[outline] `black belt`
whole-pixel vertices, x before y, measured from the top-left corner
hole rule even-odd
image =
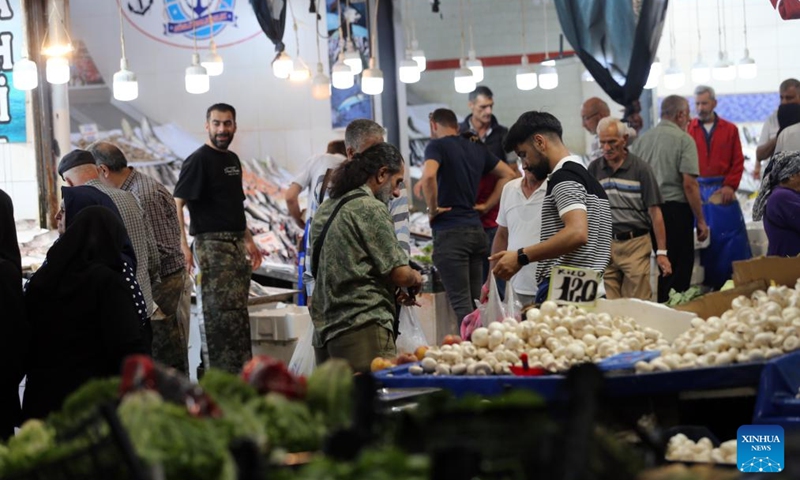
[[[649,234],[651,231],[643,229],[641,230],[635,230],[614,234],[613,235],[614,240],[620,241],[624,241],[629,240],[645,235]]]

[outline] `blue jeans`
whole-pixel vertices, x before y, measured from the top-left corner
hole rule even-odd
[[[441,277],[449,301],[460,323],[464,317],[475,310],[474,299],[480,299],[480,292],[483,281],[483,262],[488,254],[486,235],[482,227],[460,227],[433,232],[433,261]]]

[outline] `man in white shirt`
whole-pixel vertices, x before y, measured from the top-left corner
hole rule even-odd
[[[760,162],[767,159],[775,153],[778,133],[780,128],[777,116],[777,108],[767,119],[763,125],[756,153],[756,157],[757,161],[755,165],[754,174],[756,178],[760,178],[761,167]],[[793,78],[789,78],[781,83],[779,88],[780,98],[780,104],[800,104],[800,80]]]
[[[502,192],[497,219],[498,228],[491,247],[492,254],[507,250],[514,250],[538,243],[540,239],[541,227],[541,210],[547,187],[546,182],[538,179],[534,173],[534,167],[527,166],[523,177],[512,180],[505,185]],[[511,278],[511,285],[518,299],[523,306],[534,303],[538,287],[536,276],[537,262],[531,262],[521,268],[519,272]],[[494,268],[496,262],[492,262],[489,268]]]
[[[306,221],[300,208],[298,198],[303,189],[309,188],[308,209],[307,219],[310,221],[320,204],[327,196],[323,189],[327,189],[325,178],[328,171],[332,171],[346,160],[345,153],[346,153],[344,140],[329,141],[326,154],[315,155],[307,160],[302,171],[293,181],[286,193],[286,199],[287,207],[291,216],[301,227],[305,228]],[[310,258],[306,256],[303,279],[307,295],[311,297],[313,290],[313,278],[310,274]],[[308,235],[305,235],[303,240],[307,249]]]

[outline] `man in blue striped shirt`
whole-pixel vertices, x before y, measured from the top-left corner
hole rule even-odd
[[[667,256],[666,235],[660,205],[663,201],[655,176],[650,165],[627,151],[627,128],[618,118],[606,117],[599,121],[597,128],[599,143],[603,156],[595,160],[589,165],[588,170],[600,183],[606,192],[611,210],[613,239],[611,247],[611,264],[605,269],[604,281],[607,298],[637,298],[650,301],[652,295],[650,280],[650,260],[652,251],[651,228],[655,235],[657,246],[657,262],[663,276],[671,275],[671,265]]]

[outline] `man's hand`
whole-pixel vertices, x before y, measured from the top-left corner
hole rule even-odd
[[[474,208],[480,215],[484,215],[488,210],[487,205],[486,203],[475,204]]]
[[[429,211],[428,218],[429,216],[429,222],[433,221],[435,217],[441,214],[452,210],[452,207],[436,207],[433,211]]]
[[[697,237],[698,241],[702,242],[706,240],[709,236],[709,228],[705,221],[697,221]]]
[[[250,258],[252,270],[256,270],[261,266],[262,260],[262,256],[251,236],[245,239],[245,245],[247,253]]]
[[[193,269],[193,256],[190,246],[182,244],[181,249],[185,258],[185,267],[188,273],[192,275]]]
[[[672,274],[672,270],[671,263],[666,255],[656,255],[656,261],[661,272],[661,276],[664,277],[668,276]]]
[[[417,181],[417,182],[414,187],[413,190],[414,195],[419,199],[423,199],[422,187],[423,183],[422,181]]]
[[[421,306],[416,300],[416,296],[406,292],[402,289],[399,289],[396,295],[396,302],[404,306]],[[413,289],[409,289],[410,291]]]
[[[495,276],[507,281],[511,279],[521,268],[518,262],[516,251],[502,251],[495,254],[488,258],[490,262],[497,262],[493,270],[492,271]]]
[[[735,193],[732,187],[725,185],[714,193],[719,193],[722,204],[726,205],[731,203],[736,200]]]

